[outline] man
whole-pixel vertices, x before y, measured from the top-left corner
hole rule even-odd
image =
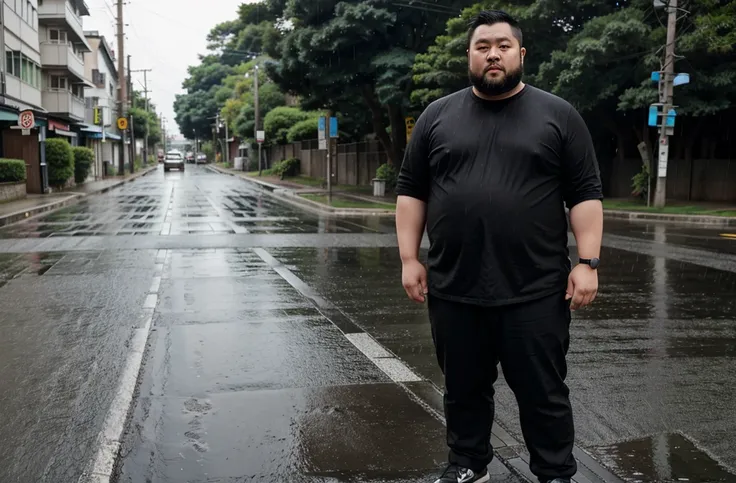
[[[530,455],[530,470],[543,482],[566,483],[578,470],[572,454],[575,430],[566,379],[571,311],[587,306],[595,299],[603,223],[601,183],[591,137],[579,113],[565,101],[521,82],[525,54],[520,27],[512,17],[502,11],[485,11],[474,18],[468,33],[468,58],[471,87],[433,102],[418,119],[399,175],[396,223],[403,268],[402,283],[409,297],[418,302],[427,301],[437,357],[445,377],[444,403],[450,464],[437,483],[489,482],[487,467],[492,457],[490,438],[494,412],[493,394],[498,362],[518,402],[522,432]],[[570,223],[581,259],[573,269],[568,255],[565,204],[570,209]],[[429,275],[417,256],[425,224],[429,235]]]

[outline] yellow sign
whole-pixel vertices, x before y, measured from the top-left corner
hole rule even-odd
[[[726,233],[719,235],[726,238],[735,239],[736,239],[736,234],[733,234]]]
[[[411,138],[412,133],[415,125],[415,119],[412,117],[406,117],[405,120],[407,136],[407,144]]]
[[[127,118],[121,117],[117,119],[117,125],[120,130],[126,130],[128,127],[128,122]]]
[[[95,107],[94,110],[94,119],[93,124],[96,125],[102,125],[102,108],[100,107]]]

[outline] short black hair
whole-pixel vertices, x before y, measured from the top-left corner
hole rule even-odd
[[[523,33],[517,20],[505,11],[499,10],[485,10],[473,17],[469,23],[469,27],[467,37],[467,45],[469,49],[474,34],[478,27],[485,25],[492,25],[500,23],[506,23],[510,25],[513,34],[521,46],[523,46]]]

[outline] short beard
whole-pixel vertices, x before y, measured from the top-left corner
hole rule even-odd
[[[497,96],[502,95],[512,90],[517,87],[523,78],[524,70],[523,63],[521,63],[518,69],[511,71],[506,71],[503,80],[499,82],[492,82],[487,79],[484,72],[480,75],[475,74],[469,68],[468,72],[469,78],[473,86],[481,93],[488,96]]]

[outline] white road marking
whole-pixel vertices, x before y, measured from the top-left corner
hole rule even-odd
[[[343,332],[344,336],[373,363],[393,381],[398,383],[423,381],[423,379],[415,373],[402,361],[396,357],[369,334],[364,332],[347,334]],[[323,298],[290,270],[264,249],[254,247],[253,251],[266,263],[294,288],[316,305],[318,309],[338,309],[335,305]]]
[[[149,293],[146,298],[143,309],[144,322],[141,328],[134,329],[130,344],[130,348],[115,396],[108,412],[97,440],[98,449],[93,460],[78,481],[82,483],[109,483],[113,475],[115,461],[119,453],[126,421],[132,406],[133,398],[153,320],[154,310],[158,301],[158,293]],[[161,276],[154,276],[150,292],[159,291]],[[163,268],[163,264],[157,266]]]

